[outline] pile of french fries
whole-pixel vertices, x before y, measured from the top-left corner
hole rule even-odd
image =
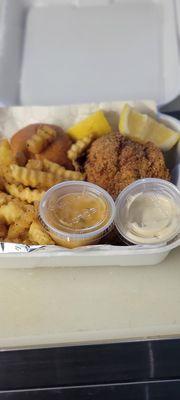
[[[109,133],[112,130],[102,111],[98,111],[82,121],[69,128],[67,132],[74,142],[67,153],[69,159],[74,167],[74,171],[66,169],[62,166],[46,159],[39,159],[39,154],[55,141],[57,134],[56,130],[45,124],[40,125],[35,134],[29,138],[25,144],[27,152],[31,155],[28,160],[21,154],[14,156],[12,151],[10,142],[6,139],[0,140],[0,242],[12,242],[33,245],[50,245],[55,243],[41,224],[38,218],[38,213],[39,203],[46,190],[58,183],[68,180],[84,180],[85,178],[78,161],[79,157],[86,152],[88,148],[96,137]]]
[[[63,167],[46,159],[41,160],[35,159],[29,159],[25,166],[20,166],[14,158],[9,141],[3,138],[0,143],[0,241],[11,242],[33,245],[46,245],[55,244],[50,235],[45,231],[38,218],[38,211],[39,203],[46,190],[56,184],[68,180],[84,180],[84,175],[78,171],[67,170]],[[38,134],[34,135],[31,139],[27,141],[27,147],[32,154],[37,154],[48,146],[54,140],[55,136],[52,129],[48,131],[48,126],[46,130],[38,130]],[[70,158],[74,163],[79,154],[79,145],[77,141],[70,150]],[[80,147],[85,149],[86,144]]]

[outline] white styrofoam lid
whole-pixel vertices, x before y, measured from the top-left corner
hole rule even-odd
[[[20,71],[18,93],[19,102],[24,105],[39,104],[43,105],[107,101],[125,99],[155,99],[159,105],[165,103],[172,99],[180,92],[177,26],[175,19],[176,15],[173,0],[81,0],[77,1],[53,0],[25,0],[21,0],[22,8],[25,3],[29,5],[24,25],[24,48]],[[17,13],[16,9],[12,10],[12,3],[10,12]],[[22,12],[20,7],[18,12]]]

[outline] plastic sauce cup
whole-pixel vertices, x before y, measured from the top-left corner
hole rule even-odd
[[[180,233],[180,192],[175,185],[167,181],[154,178],[149,178],[145,179],[141,179],[131,184],[121,192],[116,200],[116,206],[115,225],[117,230],[125,242],[137,244],[148,245],[164,243],[172,239]]]
[[[45,228],[58,245],[65,247],[73,248],[98,243],[100,239],[108,233],[112,229],[115,215],[115,204],[111,196],[103,189],[96,185],[87,182],[73,181],[67,181],[56,185],[49,189],[45,194],[40,203],[39,210],[39,219]]]

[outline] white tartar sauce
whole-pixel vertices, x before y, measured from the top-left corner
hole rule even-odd
[[[130,240],[144,244],[158,243],[169,240],[174,234],[177,230],[180,220],[179,208],[173,199],[163,194],[160,194],[153,191],[142,193],[141,192],[133,196],[129,196],[127,203],[127,212],[128,220],[126,226],[126,234],[129,239]]]

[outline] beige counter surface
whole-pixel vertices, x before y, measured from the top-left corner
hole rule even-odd
[[[116,267],[72,268],[61,268],[22,270],[10,270],[0,269],[0,347],[6,347],[87,342],[145,337],[151,336],[180,335],[180,248],[171,253],[162,264],[150,267]]]

